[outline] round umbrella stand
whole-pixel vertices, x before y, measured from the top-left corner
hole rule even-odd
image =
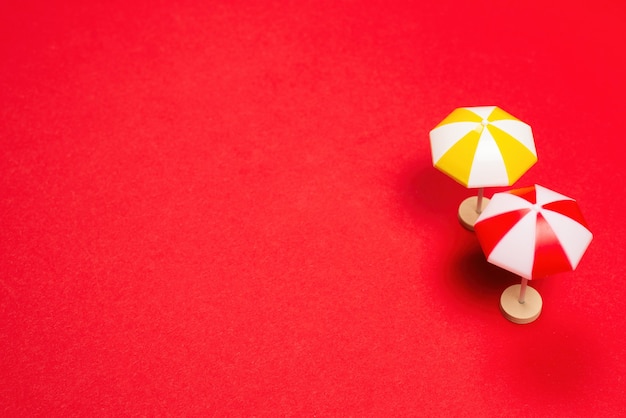
[[[536,290],[531,287],[526,287],[524,301],[522,304],[519,300],[522,284],[515,284],[505,289],[500,298],[500,307],[503,314],[509,321],[519,324],[526,324],[532,322],[538,318],[541,312],[543,303],[540,295]]]
[[[458,211],[458,218],[461,224],[470,231],[474,231],[474,225],[482,212],[482,209],[491,201],[487,198],[482,197],[482,193],[483,189],[480,188],[479,195],[466,198],[460,205]]]

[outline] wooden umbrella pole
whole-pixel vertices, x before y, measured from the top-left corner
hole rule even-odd
[[[520,290],[519,298],[518,300],[520,304],[524,304],[525,302],[525,296],[528,280],[527,278],[522,278]]]
[[[479,214],[482,213],[482,205],[484,193],[484,187],[483,189],[482,187],[478,189],[477,204],[476,212]]]

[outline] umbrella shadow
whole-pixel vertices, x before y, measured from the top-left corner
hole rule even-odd
[[[398,176],[399,182],[398,187],[402,203],[414,214],[426,212],[433,214],[451,213],[455,214],[461,202],[467,197],[476,196],[478,192],[478,188],[467,188],[458,183],[451,178],[434,167],[430,160],[420,159],[407,164]],[[511,190],[511,186],[495,186],[484,188],[485,196],[489,198],[495,193]]]
[[[501,293],[507,286],[520,282],[519,277],[486,261],[486,259],[474,234],[461,226],[457,218],[458,206],[464,198],[472,195],[474,191],[465,188],[433,167],[430,161],[422,159],[406,166],[399,176],[399,187],[400,199],[417,226],[422,227],[427,216],[427,222],[434,225],[441,235],[449,237],[446,244],[439,247],[444,253],[440,263],[441,271],[437,276],[443,278],[439,286],[464,306],[475,306],[492,314],[494,305],[499,299]]]
[[[505,288],[521,281],[518,276],[494,265],[487,261],[474,235],[472,233],[465,243],[464,247],[451,255],[443,277],[447,278],[444,284],[455,299],[466,305],[488,310],[490,315],[493,315],[494,304],[498,303],[500,296]]]
[[[463,197],[464,189],[450,178],[433,167],[430,161],[424,159],[409,163],[398,175],[398,188],[400,201],[413,217],[417,221],[423,222],[423,215],[446,217],[453,217]]]

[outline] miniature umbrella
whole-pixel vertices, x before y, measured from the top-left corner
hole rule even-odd
[[[483,198],[484,187],[510,186],[522,176],[538,159],[531,127],[498,107],[493,106],[457,108],[430,132],[430,139],[432,158],[435,167],[468,188],[478,188],[478,195],[464,200],[459,208],[459,219],[464,226],[471,230],[477,218],[489,200]]]
[[[573,271],[578,265],[592,239],[592,235],[575,200],[536,184],[535,186],[494,194],[488,206],[478,218],[475,224],[475,231],[480,244],[489,262],[523,277],[521,284],[511,286],[503,292],[500,303],[503,314],[510,320],[517,323],[530,323],[540,315],[542,304],[541,297],[537,291],[527,286],[527,281],[562,272]]]

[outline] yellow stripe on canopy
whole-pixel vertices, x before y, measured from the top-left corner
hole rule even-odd
[[[496,107],[489,116],[488,119],[490,122],[498,120],[520,120],[518,119],[507,112],[503,110],[498,107]]]
[[[481,133],[475,130],[472,130],[458,141],[436,162],[435,167],[446,173],[463,185],[467,187],[474,159]]]
[[[522,143],[504,131],[490,124],[487,128],[494,139],[502,155],[509,180],[509,185],[512,185],[518,179],[537,161],[537,157]]]
[[[467,109],[463,108],[457,108],[435,127],[436,128],[440,126],[452,123],[459,122],[475,122],[479,123],[483,120],[479,115]]]

